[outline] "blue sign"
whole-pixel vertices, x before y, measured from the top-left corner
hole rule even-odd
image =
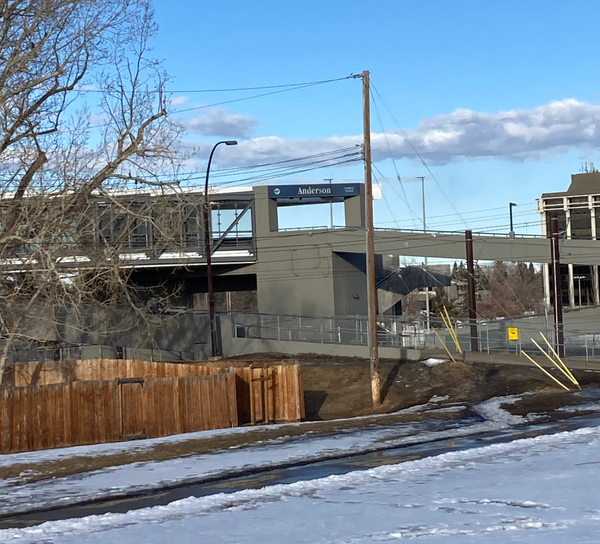
[[[326,184],[304,185],[290,185],[268,186],[268,198],[279,199],[284,199],[288,198],[299,199],[318,199],[323,198],[325,199],[335,197],[350,197],[359,195],[361,184]]]

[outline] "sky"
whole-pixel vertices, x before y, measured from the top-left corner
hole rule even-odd
[[[159,31],[153,50],[171,76],[172,108],[187,126],[186,142],[199,150],[188,167],[202,171],[213,143],[223,139],[237,139],[238,147],[221,147],[216,153],[210,175],[215,183],[237,184],[362,181],[362,162],[307,171],[296,176],[268,180],[240,169],[225,179],[223,169],[269,163],[348,148],[351,158],[362,141],[361,79],[346,77],[369,69],[372,83],[371,122],[375,181],[382,186],[382,198],[375,202],[375,223],[381,227],[422,229],[421,176],[425,176],[427,225],[430,229],[451,231],[508,232],[508,202],[515,202],[514,219],[517,234],[540,234],[539,216],[535,212],[535,199],[545,192],[567,190],[571,174],[579,172],[584,162],[600,162],[600,71],[595,67],[598,48],[591,26],[600,18],[600,3],[592,0],[483,2],[472,0],[377,0],[369,3],[350,0],[304,0],[300,2],[253,1],[203,2],[196,0],[153,0]],[[273,86],[326,80],[338,80],[282,92],[285,88],[238,91],[198,92],[207,90]],[[302,206],[302,221],[328,225],[329,207],[309,211]],[[222,104],[230,101],[278,91],[269,95]],[[341,209],[336,208],[334,223],[341,221]]]

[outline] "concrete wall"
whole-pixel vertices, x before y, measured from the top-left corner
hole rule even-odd
[[[122,346],[132,349],[153,351],[162,350],[173,354],[168,357],[178,359],[178,352],[203,353],[209,336],[208,314],[185,313],[174,315],[158,315],[148,316],[147,322],[134,312],[99,307],[101,308],[83,308],[78,313],[65,309],[56,310],[52,316],[49,308],[40,308],[32,319],[28,331],[29,335],[37,340],[31,347],[36,348],[37,342],[49,344],[53,342],[93,347],[104,346],[111,348]]]
[[[221,322],[223,357],[269,352],[282,353],[289,355],[304,354],[314,354],[349,357],[354,357],[368,359],[369,355],[368,347],[361,345],[337,344],[325,344],[305,342],[271,340],[248,338],[235,338],[233,333],[231,320],[224,318]],[[422,351],[408,348],[388,347],[380,347],[379,352],[380,358],[399,360],[419,360]]]
[[[334,280],[333,282],[335,315],[341,315],[345,316],[354,315],[365,315],[368,311],[366,277],[365,273],[354,266],[345,259],[336,253],[332,253],[333,271]]]

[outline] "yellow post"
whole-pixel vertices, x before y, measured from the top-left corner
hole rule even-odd
[[[442,339],[437,332],[435,328],[432,327],[432,329],[435,334],[440,341],[442,345],[453,362],[456,362],[451,353],[448,349],[446,345]]]
[[[560,364],[550,357],[550,356],[532,337],[531,339],[532,341],[538,348],[567,378],[576,385],[578,385],[574,379],[569,375],[568,371],[565,371]]]
[[[529,360],[547,375],[553,380],[566,390],[569,391],[569,388],[563,384],[548,372],[531,357],[526,353],[522,352]]]
[[[443,311],[444,309],[445,315],[444,322],[454,342],[458,352],[462,355],[463,353],[456,334],[452,326],[451,320],[449,316],[448,312],[445,306],[442,306]]]
[[[543,333],[540,332],[540,334],[555,357],[560,363],[564,368],[564,369],[568,374],[571,380],[574,383],[581,389],[581,388],[578,382],[570,371],[560,357],[553,348]]]

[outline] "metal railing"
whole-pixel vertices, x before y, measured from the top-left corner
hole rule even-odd
[[[240,338],[253,338],[269,340],[307,342],[325,344],[343,344],[368,345],[368,316],[339,316],[321,317],[290,315],[278,315],[240,312],[230,314],[234,336]],[[468,319],[451,319],[454,335],[449,331],[441,318],[437,317],[413,319],[402,316],[379,316],[377,332],[379,345],[383,347],[399,347],[419,349],[448,347],[453,353],[457,351],[453,337],[456,337],[462,350],[470,351],[472,347],[471,328]],[[524,351],[533,356],[541,353],[534,340],[546,350],[546,346],[542,333],[553,346],[555,341],[551,324],[544,315],[518,319],[476,320],[478,351],[488,353],[514,353],[519,355]],[[600,323],[597,332],[571,330],[565,333],[565,356],[600,360]],[[518,340],[509,339],[508,328],[518,328]]]

